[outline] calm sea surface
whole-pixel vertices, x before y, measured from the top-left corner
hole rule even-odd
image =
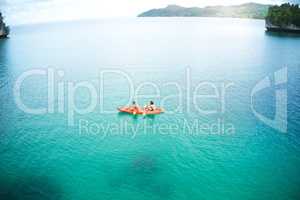
[[[12,33],[9,39],[0,42],[0,199],[60,199],[64,200],[159,199],[209,199],[276,199],[280,200],[300,198],[300,50],[300,37],[265,33],[262,20],[194,18],[148,18],[144,19],[131,19],[70,22],[12,27]],[[115,108],[128,103],[133,90],[138,93],[137,100],[142,105],[151,100],[165,108],[168,112],[158,116],[136,117],[117,113]],[[260,120],[253,110],[270,120],[284,104],[284,96],[278,97],[275,91],[287,92],[287,131],[272,127]],[[287,69],[287,84],[275,87],[274,72]],[[257,83],[268,76],[272,85],[254,94],[251,105],[251,92]],[[19,102],[32,109],[49,108],[47,112],[40,115],[25,112]],[[18,92],[16,83],[24,74],[31,73],[22,81]],[[275,124],[285,124],[285,119],[281,116]]]

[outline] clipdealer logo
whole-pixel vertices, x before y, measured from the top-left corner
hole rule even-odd
[[[170,111],[177,112],[182,111],[184,89],[180,83],[173,82],[164,84],[163,86],[147,82],[142,84],[135,88],[134,82],[127,73],[119,70],[107,70],[101,71],[99,78],[99,87],[95,86],[91,81],[64,81],[64,71],[50,68],[47,69],[34,69],[23,73],[17,78],[13,90],[16,104],[23,112],[30,114],[39,115],[56,112],[61,113],[67,113],[68,125],[74,126],[74,118],[75,114],[87,114],[99,109],[100,113],[115,113],[116,111],[105,110],[103,104],[104,100],[103,90],[104,92],[104,75],[111,74],[119,75],[127,80],[129,85],[129,95],[128,104],[133,99],[145,98],[150,96],[140,95],[140,89],[146,85],[151,86],[155,89],[157,97],[162,97],[161,106],[170,98],[174,98],[174,94],[167,96],[161,96],[161,90],[165,90],[172,86],[177,89],[178,104],[175,109]],[[283,133],[287,133],[287,88],[286,86],[288,81],[287,66],[262,79],[255,85],[251,91],[251,110],[257,118],[265,124]],[[219,113],[225,114],[225,101],[226,91],[235,84],[232,82],[218,84],[214,82],[205,81],[200,83],[190,91],[190,70],[186,69],[186,75],[187,85],[185,86],[189,89],[187,92],[187,101],[192,103],[194,110],[201,114],[208,115]],[[22,98],[22,88],[23,82],[32,76],[41,76],[41,78],[46,80],[47,100],[47,107],[33,108],[26,105]],[[266,117],[259,109],[255,107],[255,99],[265,92],[271,90],[274,94],[275,98],[274,111],[274,117]],[[90,97],[87,106],[83,108],[77,106],[75,99],[77,92],[81,89],[87,90]],[[216,110],[204,110],[199,104],[199,99],[203,100],[203,98],[208,99],[217,99],[221,107]],[[213,94],[202,94],[201,91],[206,88],[213,90]],[[67,97],[66,105],[63,103],[66,101],[59,101],[60,97]],[[62,80],[56,83],[55,79],[62,79]],[[190,111],[189,103],[186,111]],[[56,107],[55,102],[59,104]],[[55,78],[55,73],[58,77]],[[58,96],[56,100],[56,95]]]
[[[288,122],[287,121],[287,88],[288,76],[287,67],[285,67],[281,69],[268,76],[267,76],[258,82],[254,87],[251,92],[251,108],[254,114],[260,121],[278,131],[285,133],[287,132],[287,126]],[[260,113],[254,107],[255,102],[254,99],[255,94],[259,92],[265,92],[263,91],[267,89],[271,89],[274,93],[275,97],[275,103],[274,110],[275,108],[275,113],[273,118],[269,118]]]

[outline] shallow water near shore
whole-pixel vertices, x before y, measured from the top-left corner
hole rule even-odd
[[[300,38],[265,33],[263,20],[202,18],[137,18],[53,23],[12,27],[10,39],[0,41],[0,199],[60,199],[65,200],[78,199],[220,199],[300,199],[300,145],[299,130]],[[284,67],[288,70],[287,99],[288,126],[286,134],[271,128],[256,117],[251,108],[251,91],[259,81]],[[34,115],[23,112],[16,104],[13,92],[14,83],[22,73],[35,68],[48,73],[50,68],[54,74],[54,83],[53,113]],[[138,101],[142,105],[153,99],[160,106],[161,100],[171,95],[178,95],[165,100],[164,108],[173,113],[144,117],[116,113],[116,108],[128,103],[130,87],[136,89],[144,83],[139,94],[150,95]],[[45,108],[48,104],[47,77],[42,75],[29,77],[23,82],[21,98],[25,105],[34,108]],[[74,118],[70,119],[70,112],[68,83],[79,83],[83,81],[93,84],[97,94],[93,97],[84,89],[76,91],[74,101],[79,108],[85,108],[95,98],[96,105],[92,112],[84,114],[74,114]],[[272,90],[266,90],[255,98],[255,109],[268,117],[274,116],[275,97]],[[224,95],[224,101],[213,97],[193,100],[194,94],[210,94],[214,89],[220,96]],[[205,85],[197,91],[197,85],[204,82],[213,84],[216,88]],[[63,96],[58,95],[58,83],[63,83]],[[198,112],[200,107],[202,111],[217,109],[217,113]],[[151,95],[157,93],[157,88],[160,93],[159,97]],[[57,112],[61,105],[63,112]],[[70,120],[74,122],[71,127]]]

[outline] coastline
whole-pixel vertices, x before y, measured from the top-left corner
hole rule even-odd
[[[1,12],[0,14],[0,39],[7,38],[9,34],[9,27],[4,23],[3,18]]]
[[[296,33],[300,34],[300,27],[298,27],[294,25],[283,26],[282,28],[282,26],[278,26],[274,25],[270,22],[267,19],[266,22],[265,27],[268,32],[272,32],[287,33]]]

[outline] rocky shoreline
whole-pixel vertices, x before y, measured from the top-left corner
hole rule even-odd
[[[0,12],[0,38],[4,38],[8,37],[9,33],[9,27],[4,23],[2,14]]]
[[[278,26],[271,23],[270,21],[266,20],[266,24],[265,26],[267,30],[268,31],[273,32],[277,32],[294,33],[300,33],[300,27],[296,26],[292,24],[285,26]]]

